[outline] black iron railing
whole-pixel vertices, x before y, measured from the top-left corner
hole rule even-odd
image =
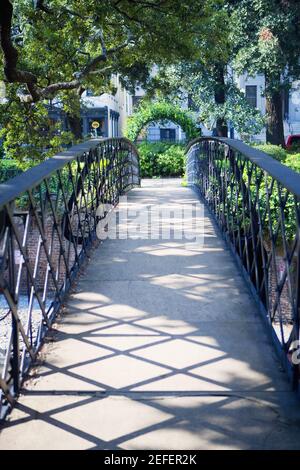
[[[116,205],[121,194],[136,185],[140,185],[139,168],[139,160],[137,150],[128,139],[95,139],[76,146],[54,157],[18,176],[0,185],[0,364],[1,416],[18,395],[23,377],[36,356],[43,339],[58,311],[83,261],[97,239],[97,225],[107,214],[107,208]]]
[[[266,154],[239,141],[230,139],[209,137],[196,139],[187,146],[187,163],[188,183],[196,189],[204,199],[214,215],[242,270],[249,283],[271,332],[274,342],[293,381],[294,386],[299,390],[299,366],[294,359],[299,340],[300,288],[300,175]]]

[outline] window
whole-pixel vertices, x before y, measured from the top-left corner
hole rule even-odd
[[[251,106],[255,108],[257,107],[257,86],[255,85],[247,85],[245,88],[245,93],[246,99],[250,105]]]
[[[175,141],[176,139],[176,130],[174,129],[160,129],[160,140],[167,141]]]
[[[93,91],[89,89],[87,89],[86,92],[86,96],[94,96]]]

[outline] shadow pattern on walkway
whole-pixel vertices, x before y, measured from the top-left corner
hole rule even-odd
[[[0,449],[300,449],[300,407],[269,341],[255,304],[247,288],[208,213],[204,210],[205,243],[199,246],[182,240],[105,240],[93,255],[63,313],[58,319],[41,352],[39,365],[32,370],[21,397],[0,435]],[[146,181],[141,188],[130,191],[129,203],[137,208],[163,203],[171,207],[196,202],[196,197],[190,189],[182,187],[180,180]]]

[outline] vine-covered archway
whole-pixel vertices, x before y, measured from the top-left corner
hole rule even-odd
[[[163,101],[159,102],[148,102],[141,104],[135,113],[128,118],[125,134],[131,141],[136,141],[141,131],[146,125],[152,122],[166,121],[171,121],[181,126],[182,129],[185,133],[188,141],[196,137],[200,136],[200,129],[197,128],[195,120],[193,119],[188,111],[183,109],[177,105]]]

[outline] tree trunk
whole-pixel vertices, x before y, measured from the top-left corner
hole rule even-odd
[[[216,126],[217,134],[218,137],[228,137],[228,127],[226,123],[223,118],[218,118],[216,122]]]
[[[75,115],[67,114],[67,118],[70,129],[76,140],[81,140],[82,138],[82,132],[81,121],[80,116]]]
[[[215,103],[221,105],[225,104],[226,99],[225,86],[225,76],[224,78],[225,66],[222,64],[217,64],[215,67],[214,75],[216,82],[214,93]],[[217,136],[222,137],[228,137],[228,129],[226,120],[222,118],[217,118],[216,126]]]
[[[282,96],[280,88],[276,89],[268,89],[268,79],[266,76],[266,141],[271,144],[285,146],[284,132],[283,117],[283,109]]]

